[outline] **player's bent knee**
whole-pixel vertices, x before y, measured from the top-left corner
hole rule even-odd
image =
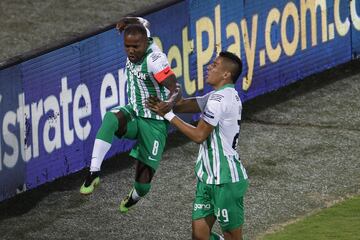
[[[99,139],[103,140],[109,143],[112,143],[113,137],[118,128],[118,122],[117,118],[114,113],[110,112],[106,112],[106,114],[105,114],[100,128],[97,133],[96,138]]]
[[[102,126],[103,124],[106,128],[111,129],[114,131],[116,131],[118,127],[118,122],[117,118],[114,113],[110,112],[106,112],[103,119]]]
[[[135,182],[134,187],[139,196],[142,197],[144,196],[150,191],[151,185],[150,183],[143,183]]]

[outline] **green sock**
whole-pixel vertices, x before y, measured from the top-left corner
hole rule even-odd
[[[142,197],[144,196],[150,191],[151,185],[150,183],[140,183],[135,181],[134,186],[135,189],[139,196]]]

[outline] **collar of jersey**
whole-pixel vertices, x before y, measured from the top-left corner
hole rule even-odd
[[[217,90],[217,91],[221,90],[225,88],[229,88],[227,87],[231,88],[235,88],[235,85],[233,84],[226,84],[224,85]]]
[[[151,45],[153,44],[153,38],[149,37],[148,37],[148,45],[144,58],[146,56],[150,53],[151,49]]]

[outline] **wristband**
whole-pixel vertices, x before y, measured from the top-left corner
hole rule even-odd
[[[164,115],[164,118],[170,122],[171,122],[171,121],[176,115],[172,112],[174,111],[171,111],[167,113]]]

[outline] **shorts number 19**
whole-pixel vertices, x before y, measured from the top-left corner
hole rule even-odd
[[[218,220],[219,221],[221,222],[220,216],[221,218],[222,216],[223,220],[222,222],[229,222],[228,212],[227,209],[221,209],[221,211],[219,207],[217,214],[216,212],[216,216]]]

